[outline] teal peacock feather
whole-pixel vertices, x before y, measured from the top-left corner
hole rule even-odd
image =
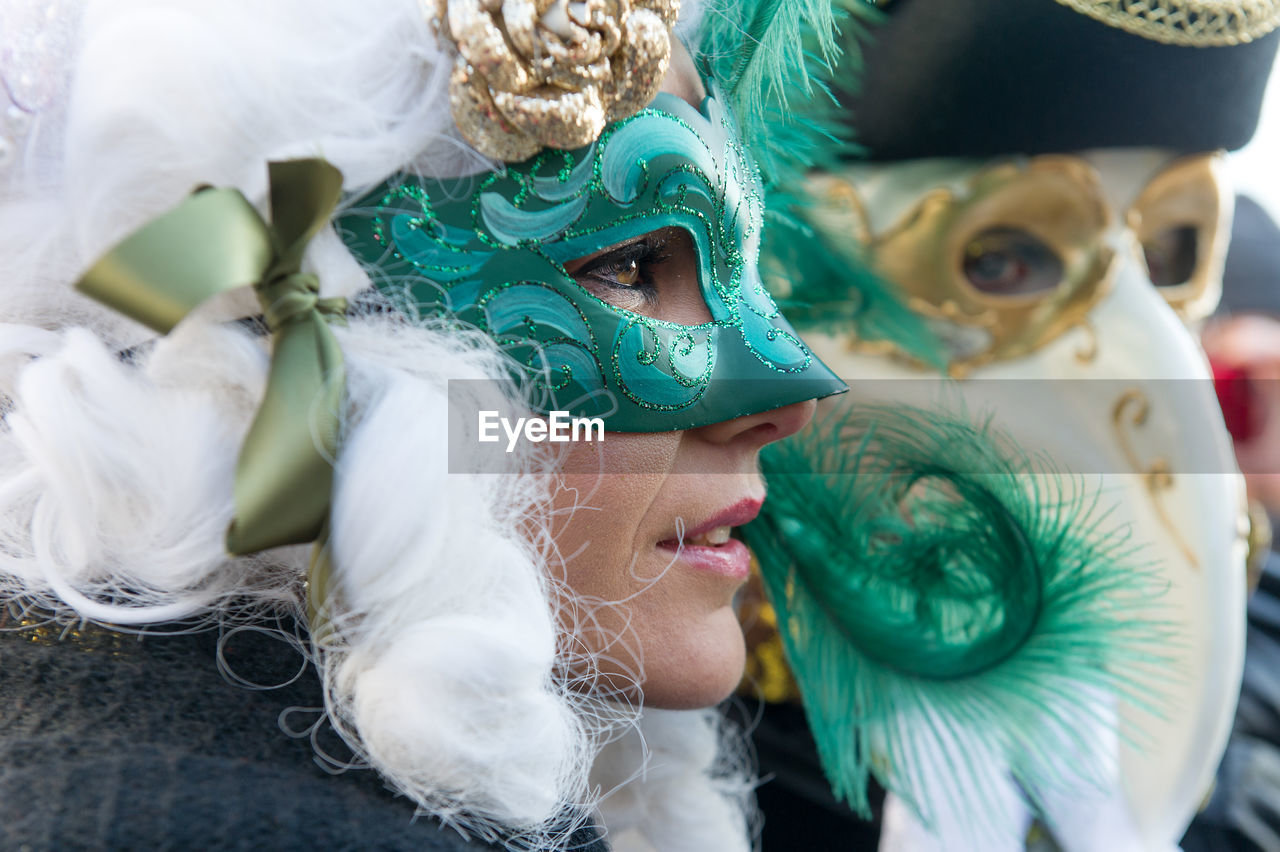
[[[821,418],[817,426],[763,453],[770,494],[761,517],[743,532],[755,551],[825,770],[837,796],[868,815],[867,783],[870,776],[911,804],[928,825],[943,808],[983,819],[984,789],[1011,778],[1035,809],[1040,792],[1103,784],[1107,773],[1090,738],[1103,729],[1129,737],[1116,720],[1117,702],[1129,702],[1154,714],[1161,679],[1171,676],[1174,631],[1158,610],[1164,583],[1140,561],[1123,530],[1110,527],[1097,495],[1018,452],[1007,438],[990,428],[924,411],[853,404]]]
[[[842,62],[842,78],[857,68],[857,43],[866,23],[878,15],[866,0],[708,0],[703,16],[697,48],[706,72],[717,81],[742,125],[742,135],[769,186],[788,184],[810,167],[832,165],[851,152],[844,118],[830,89],[836,61],[849,46],[853,53]]]

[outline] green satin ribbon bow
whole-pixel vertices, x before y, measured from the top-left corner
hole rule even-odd
[[[239,191],[228,189],[201,188],[172,211],[142,227],[97,262],[76,285],[81,292],[164,334],[202,303],[220,293],[246,285],[253,286],[272,336],[272,355],[266,390],[237,461],[234,488],[235,517],[225,536],[229,553],[242,555],[284,545],[317,541],[311,574],[328,578],[328,570],[317,570],[317,563],[326,563],[327,526],[345,382],[342,352],[328,324],[345,314],[345,299],[319,299],[317,277],[299,271],[307,243],[326,225],[341,195],[342,174],[320,158],[269,163],[271,225],[267,224]],[[317,609],[315,595],[323,591],[312,588],[313,615]]]

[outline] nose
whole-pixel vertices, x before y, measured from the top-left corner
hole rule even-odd
[[[696,430],[704,439],[716,444],[733,445],[737,448],[755,450],[794,434],[808,424],[814,415],[817,403],[811,399],[701,427]]]

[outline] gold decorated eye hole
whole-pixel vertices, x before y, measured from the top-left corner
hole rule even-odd
[[[1150,279],[1156,287],[1171,287],[1185,284],[1190,281],[1196,271],[1198,260],[1198,229],[1192,225],[1178,225],[1164,229],[1143,241],[1143,250]]]
[[[1037,293],[1054,288],[1063,280],[1064,272],[1063,262],[1053,250],[1037,237],[1025,230],[1011,227],[995,227],[982,232],[966,244],[962,264],[964,276],[968,283],[983,294],[998,296],[1019,296]]]

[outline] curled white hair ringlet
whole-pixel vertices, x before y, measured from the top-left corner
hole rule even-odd
[[[545,821],[567,802],[584,800],[585,731],[551,676],[556,650],[555,632],[539,555],[521,536],[519,522],[535,515],[542,494],[529,476],[450,476],[441,448],[449,440],[445,382],[424,367],[448,362],[452,379],[483,379],[500,365],[477,360],[472,370],[462,372],[448,335],[436,335],[406,352],[404,344],[352,369],[365,380],[351,398],[361,413],[339,459],[333,509],[333,561],[343,567],[337,645],[329,650],[325,675],[337,711],[351,724],[371,762],[403,790],[422,791],[421,803],[436,811],[463,806],[500,824],[530,825]],[[421,365],[407,376],[407,365]]]

